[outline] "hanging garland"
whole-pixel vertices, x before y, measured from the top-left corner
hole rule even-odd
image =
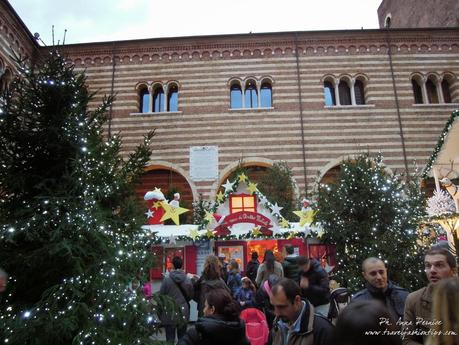
[[[422,174],[422,178],[427,178],[429,173],[432,168],[432,166],[436,160],[438,155],[442,148],[448,134],[454,123],[454,122],[459,115],[459,110],[457,110],[452,113],[445,126],[440,136],[432,154]]]

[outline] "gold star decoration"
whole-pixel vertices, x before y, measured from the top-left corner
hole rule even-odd
[[[287,238],[288,239],[292,239],[296,237],[297,235],[297,233],[293,231],[291,232],[290,232]]]
[[[161,193],[161,189],[156,187],[155,188],[153,192],[156,192]]]
[[[165,212],[161,219],[159,220],[162,222],[168,219],[172,219],[172,220],[176,225],[180,225],[179,216],[179,215],[189,211],[188,209],[180,207],[173,207],[164,201],[162,201],[160,205],[164,208]]]
[[[282,218],[282,219],[279,223],[279,225],[283,228],[289,228],[289,221],[284,218]]]
[[[206,214],[204,218],[204,219],[208,221],[209,223],[210,224],[214,219],[213,213],[210,212],[206,210],[205,213]]]
[[[162,201],[156,201],[153,205],[153,207],[157,209],[161,207],[162,207]]]
[[[247,188],[250,193],[253,194],[257,191],[258,191],[257,186],[257,184],[251,182],[249,183]]]
[[[190,230],[190,236],[193,240],[197,240],[196,239],[199,235],[197,229],[198,228],[194,228]]]
[[[207,228],[206,235],[208,239],[209,237],[209,239],[215,236],[214,235],[214,234],[212,230],[208,229]]]
[[[246,182],[246,181],[248,177],[243,173],[242,173],[237,177],[239,178],[239,182]]]
[[[323,234],[324,236],[325,231],[322,229],[320,229],[317,234],[317,238],[320,238],[318,239],[322,238]]]
[[[220,201],[220,203],[224,201],[224,197],[225,197],[223,193],[222,193],[220,190],[216,196],[219,203]]]
[[[254,236],[258,236],[262,234],[260,230],[260,227],[257,226],[253,228],[252,231],[252,235]]]
[[[304,226],[306,224],[310,224],[313,222],[316,211],[312,210],[300,211],[294,211],[292,212],[300,218],[300,226]]]

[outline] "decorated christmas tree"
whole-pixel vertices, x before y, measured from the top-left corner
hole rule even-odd
[[[343,161],[336,184],[322,185],[318,187],[318,212],[315,219],[325,228],[323,238],[326,242],[336,244],[337,267],[335,269],[338,281],[354,291],[362,288],[364,284],[361,272],[361,265],[364,259],[371,256],[378,257],[385,261],[389,272],[389,278],[399,285],[412,291],[424,283],[422,248],[419,244],[416,228],[424,213],[424,199],[419,187],[414,179],[407,183],[400,177],[387,172],[380,156],[374,159],[365,154],[355,159]]]
[[[121,142],[118,136],[104,136],[104,125],[107,119],[106,114],[113,99],[109,96],[93,111],[88,111],[88,104],[93,98],[86,87],[84,74],[77,73],[57,51],[52,51],[32,66],[23,61],[19,67],[19,75],[6,94],[0,98],[0,265],[9,273],[8,286],[0,301],[0,339],[9,344],[47,344],[152,344],[154,314],[138,286],[146,277],[146,270],[149,266],[148,240],[139,229],[144,217],[142,209],[137,207],[132,185],[141,173],[151,154],[149,142],[154,132],[146,134],[144,142],[124,161],[119,154]]]

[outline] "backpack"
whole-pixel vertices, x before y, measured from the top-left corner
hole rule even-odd
[[[335,323],[336,319],[340,313],[351,301],[352,295],[348,289],[343,287],[339,287],[331,291],[330,298],[330,306],[328,315],[328,319]]]
[[[245,322],[246,336],[249,341],[251,345],[264,345],[268,342],[269,330],[266,318],[263,312],[255,308],[247,308],[241,312],[240,317]]]

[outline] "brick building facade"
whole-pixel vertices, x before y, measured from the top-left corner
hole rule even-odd
[[[96,106],[104,94],[116,93],[116,99],[111,110],[108,132],[121,134],[123,138],[123,154],[127,155],[142,139],[143,134],[154,128],[153,152],[140,193],[156,186],[174,185],[190,201],[202,194],[205,199],[213,199],[219,187],[240,163],[254,169],[266,167],[282,159],[292,170],[299,193],[312,190],[317,182],[335,174],[340,161],[344,158],[364,152],[382,152],[387,166],[393,171],[413,170],[415,163],[422,168],[427,161],[448,117],[459,105],[459,28],[357,30],[296,32],[151,39],[67,45],[61,48],[78,70],[85,70],[90,88],[99,92],[91,105]],[[39,47],[12,8],[2,0],[0,15],[0,63],[14,71],[7,53],[10,46],[32,57],[37,49],[43,54],[47,48]],[[190,147],[218,146],[218,177],[209,181],[194,181],[190,173]]]

